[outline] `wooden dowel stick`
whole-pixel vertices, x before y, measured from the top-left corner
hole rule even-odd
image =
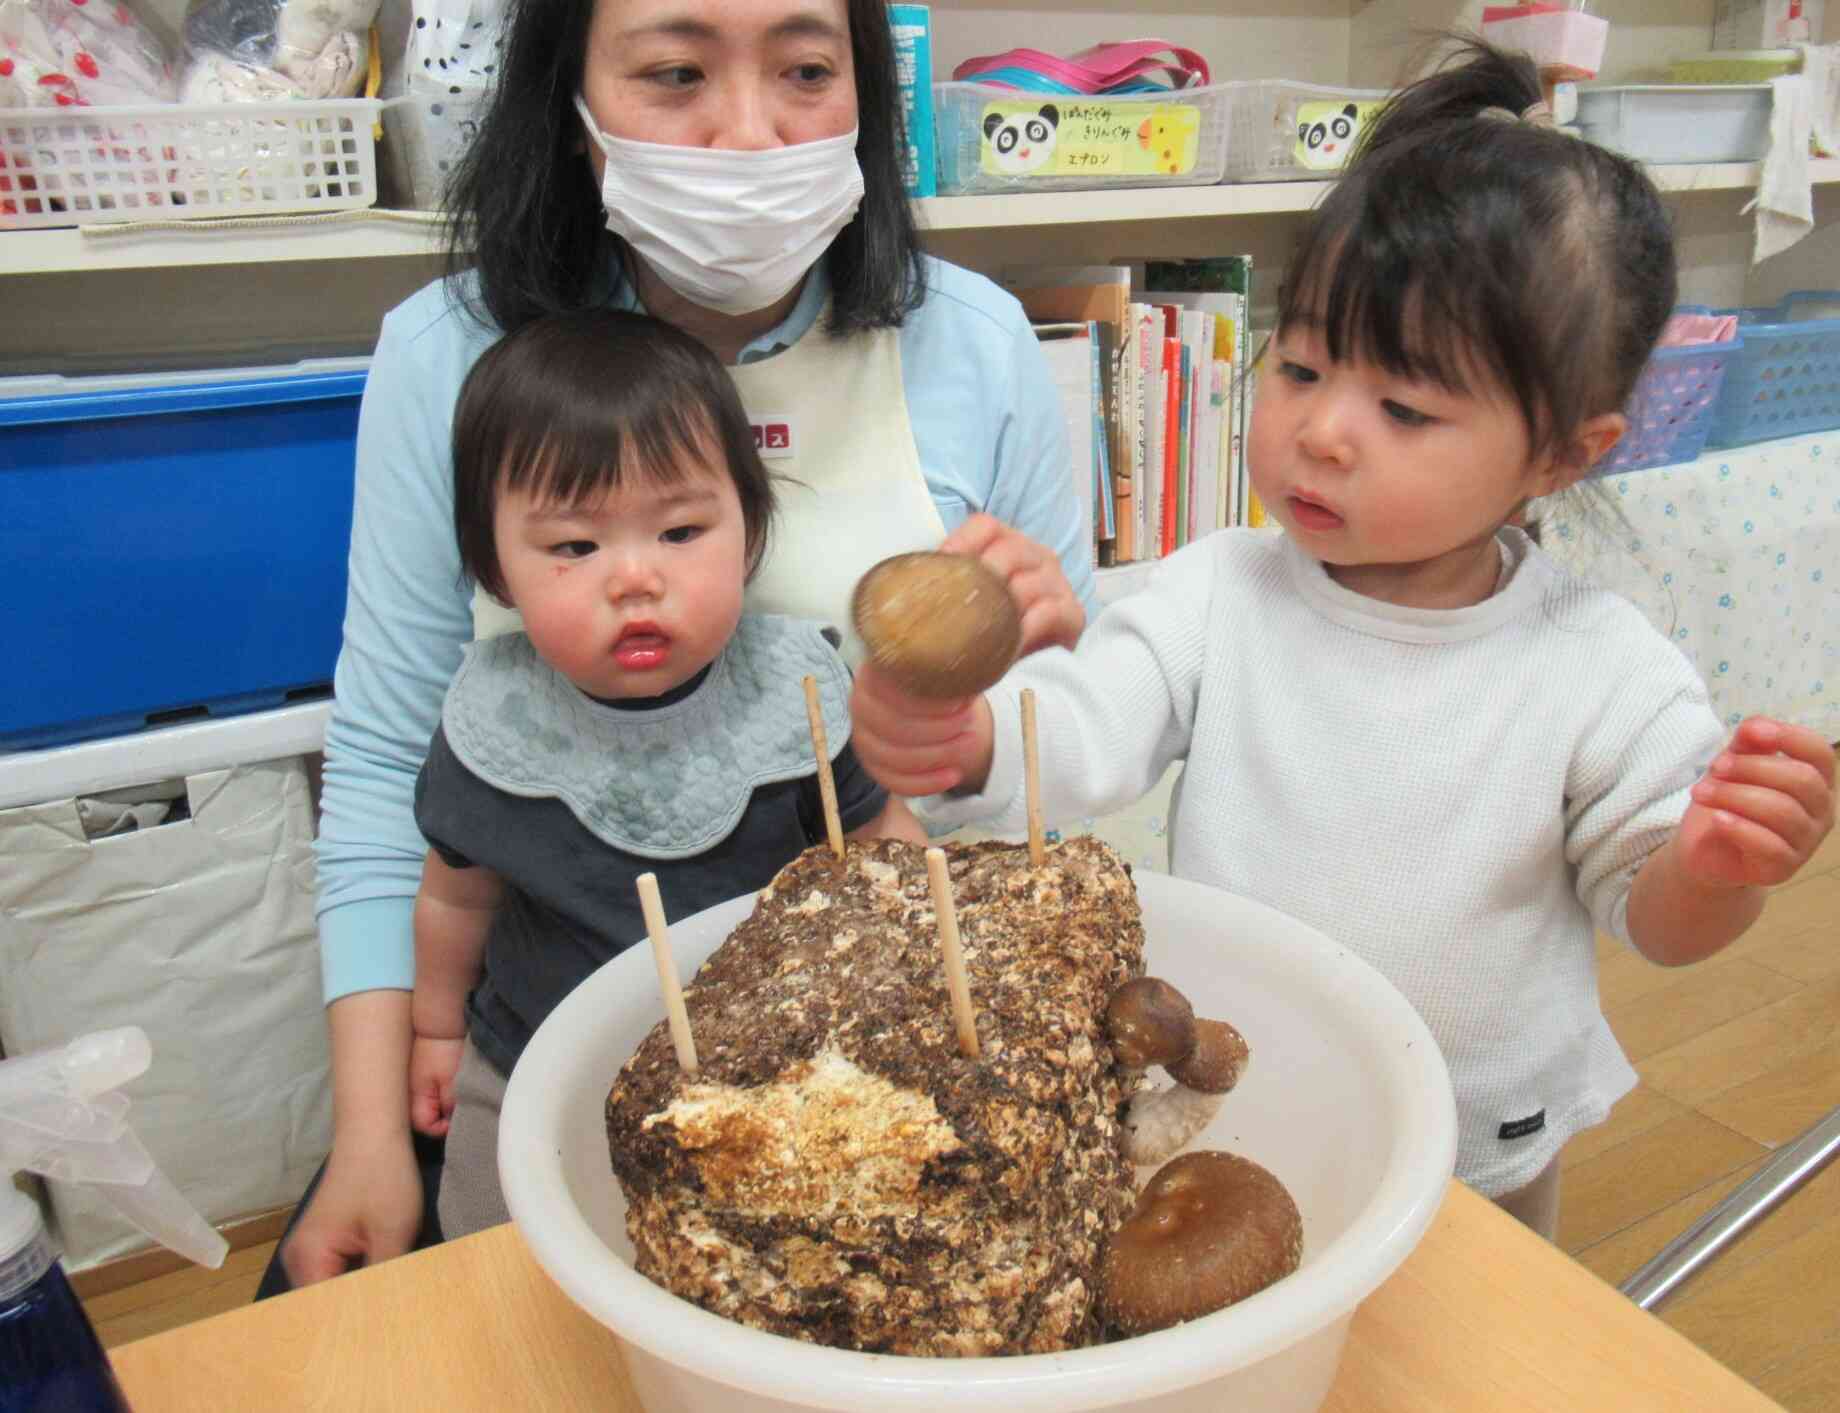
[[[975,1061],[981,1054],[958,928],[946,857],[942,848],[932,847],[926,851],[929,884],[938,926],[950,999],[961,1053]]]
[[[636,884],[652,948],[661,989],[665,1001],[668,1023],[680,1068],[687,1074],[696,1074],[699,1064],[669,940],[666,922],[655,875],[648,872],[637,877]]]
[[[1031,867],[1042,867],[1045,861],[1045,842],[1041,808],[1035,695],[1033,689],[1025,688],[1021,695],[1021,702],[1028,837]]]
[[[845,855],[843,836],[826,735],[815,676],[807,675],[802,679],[811,733],[816,757],[822,804],[829,843],[835,857],[841,861]]]

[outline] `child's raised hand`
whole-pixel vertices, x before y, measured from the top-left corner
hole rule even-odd
[[[414,1129],[432,1138],[446,1135],[454,1108],[454,1083],[464,1047],[464,1038],[445,1039],[418,1036],[413,1039],[409,1066],[411,1123]]]
[[[992,729],[990,712],[984,698],[925,699],[908,692],[871,662],[856,671],[851,696],[852,745],[863,766],[875,780],[896,795],[912,797],[933,794],[962,785],[978,789],[989,771]]]
[[[1834,824],[1835,750],[1813,731],[1760,716],[1742,722],[1727,745],[1692,789],[1692,802],[1682,820],[1675,843],[1686,872],[1703,882],[1730,886],[1779,884],[1791,878],[1819,847]]]
[[[1046,646],[1074,647],[1086,623],[1086,613],[1070,584],[1057,554],[982,511],[971,516],[941,542],[940,551],[977,557],[1009,586],[1022,620],[1022,641],[1018,656],[1026,656]]]

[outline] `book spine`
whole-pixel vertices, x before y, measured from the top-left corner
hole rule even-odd
[[[906,194],[910,197],[930,197],[937,193],[930,9],[926,4],[898,3],[887,6],[892,29],[905,134],[902,163]]]
[[[1114,484],[1106,409],[1105,370],[1108,362],[1105,345],[1107,325],[1095,320],[1087,323],[1091,360],[1091,386],[1093,434],[1092,472],[1094,480],[1095,528],[1095,556],[1116,540]]]
[[[1194,461],[1192,448],[1195,433],[1193,411],[1193,392],[1196,368],[1193,348],[1184,340],[1180,346],[1180,390],[1177,413],[1178,439],[1176,502],[1173,547],[1180,548],[1188,542],[1194,496],[1192,480]]]
[[[1160,320],[1148,305],[1138,305],[1135,325],[1139,365],[1139,415],[1134,559],[1151,561],[1157,557],[1157,542],[1160,537],[1160,504],[1162,477],[1161,451],[1163,415]]]
[[[1161,516],[1159,554],[1165,556],[1174,552],[1180,457],[1179,449],[1181,390],[1181,342],[1179,337],[1165,336],[1163,344],[1164,441],[1163,446],[1163,493],[1160,505]]]

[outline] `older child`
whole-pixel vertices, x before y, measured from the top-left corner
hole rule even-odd
[[[1116,809],[1185,760],[1170,823],[1171,871],[1256,898],[1314,925],[1376,965],[1414,1002],[1444,1049],[1458,1101],[1458,1175],[1550,1237],[1557,1224],[1557,1153],[1636,1083],[1597,1003],[1594,928],[1614,934],[1663,965],[1698,961],[1734,941],[1819,845],[1834,820],[1833,750],[1813,732],[1757,717],[1725,740],[1691,665],[1627,603],[1569,578],[1511,523],[1529,500],[1572,486],[1618,441],[1626,401],[1676,296],[1669,221],[1654,187],[1635,163],[1552,130],[1531,63],[1474,45],[1465,56],[1389,103],[1351,168],[1317,210],[1288,275],[1259,386],[1248,447],[1251,481],[1285,534],[1224,531],[1168,558],[1145,591],[1106,611],[1076,647],[1030,658],[983,699],[928,707],[865,668],[852,699],[857,748],[872,775],[904,795],[951,790],[926,810],[940,824],[1022,815],[1018,692],[1037,691],[1044,809],[1061,818]]]
[[[469,373],[456,406],[454,515],[462,564],[482,588],[521,614],[525,631],[474,643],[453,680],[416,791],[416,820],[431,845],[415,907],[416,961],[410,1077],[412,1122],[447,1145],[437,1213],[447,1238],[507,1219],[497,1179],[497,1119],[507,1076],[538,1024],[590,972],[646,935],[634,879],[655,872],[668,916],[680,917],[757,888],[825,831],[801,678],[815,674],[822,688],[842,825],[854,836],[924,837],[904,808],[861,771],[848,744],[848,671],[819,624],[742,612],[743,587],[764,546],[774,495],[728,373],[702,344],[671,326],[637,315],[591,310],[537,320],[492,347]]]

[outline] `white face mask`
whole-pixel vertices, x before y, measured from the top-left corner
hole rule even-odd
[[[865,187],[855,153],[857,133],[780,148],[740,151],[684,147],[616,138],[600,131],[580,96],[574,101],[589,134],[606,156],[602,189],[608,229],[624,239],[672,290],[706,309],[737,315],[767,308],[793,289],[856,212]]]

